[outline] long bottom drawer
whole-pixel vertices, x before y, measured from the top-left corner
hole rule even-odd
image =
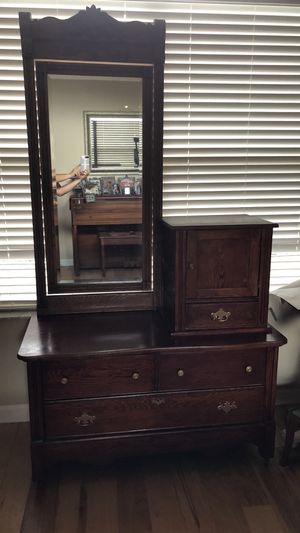
[[[263,421],[264,405],[264,387],[258,387],[251,389],[213,391],[148,395],[95,399],[79,401],[66,401],[45,404],[45,417],[46,437],[50,439],[64,437],[127,432],[137,430],[144,430],[168,428],[191,427],[258,422]]]

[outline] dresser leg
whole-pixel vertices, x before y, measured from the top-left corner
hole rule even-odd
[[[42,481],[45,475],[45,470],[46,470],[42,454],[37,448],[33,447],[31,449],[31,457],[32,477],[32,481],[35,482]]]

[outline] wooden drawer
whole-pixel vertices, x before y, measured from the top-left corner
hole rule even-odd
[[[186,304],[185,323],[185,330],[220,330],[255,327],[259,325],[259,306],[257,302],[217,302],[213,303],[201,303]]]
[[[247,389],[181,393],[134,396],[76,401],[69,401],[45,404],[46,437],[50,439],[65,437],[76,437],[99,434],[116,433],[138,430],[147,430],[167,428],[190,427],[257,422],[263,421],[264,405],[264,387],[251,388]]]
[[[203,351],[189,353],[185,352],[173,354],[163,354],[160,359],[159,382],[159,386],[160,390],[181,390],[218,388],[247,386],[259,384],[263,385],[265,380],[265,373],[266,353],[264,349],[248,350],[233,350],[230,352],[223,348],[213,351]]]
[[[44,363],[43,368],[44,394],[45,399],[58,399],[81,398],[119,394],[132,394],[144,392],[151,392],[154,387],[154,364],[152,356],[138,355],[125,355],[123,356],[104,356],[97,358],[88,358],[72,359],[71,361],[51,362]]]

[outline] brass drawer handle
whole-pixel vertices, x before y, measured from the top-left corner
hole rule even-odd
[[[210,316],[212,320],[217,320],[222,323],[227,321],[231,316],[231,312],[230,311],[226,311],[222,308],[221,308],[216,312],[212,312]]]
[[[152,398],[151,401],[152,405],[159,406],[165,404],[165,399],[159,398]]]
[[[183,377],[184,375],[184,370],[182,369],[178,369],[177,374],[179,377]]]
[[[141,375],[137,372],[134,372],[131,377],[132,377],[133,380],[138,380],[140,376]]]
[[[227,414],[233,410],[233,409],[237,409],[237,405],[235,401],[232,402],[226,401],[224,403],[220,403],[217,407],[218,410],[222,411]]]
[[[74,417],[73,419],[75,423],[82,427],[86,427],[94,423],[96,416],[92,415],[87,414],[89,413],[84,412],[78,417]]]
[[[253,369],[254,368],[250,365],[248,365],[247,367],[246,365],[245,371],[246,369],[246,373],[252,373]]]
[[[68,378],[66,377],[62,377],[60,381],[60,382],[62,385],[66,385],[68,382]]]

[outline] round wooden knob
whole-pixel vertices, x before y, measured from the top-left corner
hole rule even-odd
[[[253,367],[249,365],[247,366],[246,367],[246,371],[247,373],[251,373],[253,371]]]
[[[139,379],[139,373],[138,372],[134,372],[132,375],[132,379],[135,380]]]
[[[66,385],[68,382],[68,378],[66,377],[62,377],[61,379],[61,383],[62,385]]]
[[[180,377],[184,376],[184,370],[183,369],[180,369],[177,371],[177,375]]]

